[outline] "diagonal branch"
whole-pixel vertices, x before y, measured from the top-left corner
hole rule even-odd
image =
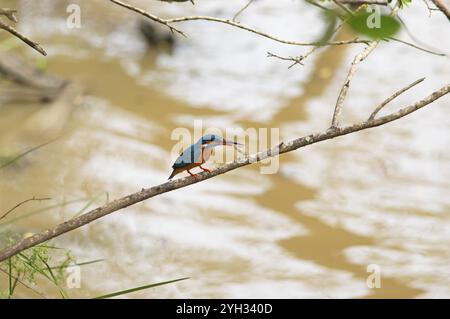
[[[348,91],[351,81],[359,63],[366,59],[369,54],[376,48],[380,40],[372,40],[368,45],[362,52],[355,56],[347,75],[338,97],[335,108],[330,128],[335,129],[340,126],[340,118],[344,104]],[[399,3],[397,3],[390,13],[390,17],[396,17],[399,9]]]
[[[195,4],[193,0],[160,0],[158,1],[165,2],[170,2],[168,3],[175,2],[186,2],[190,1],[193,5]]]
[[[2,29],[8,32],[19,39],[40,53],[45,56],[47,55],[46,51],[37,43],[23,35],[14,28],[13,27],[8,25],[1,21],[0,22],[0,29]],[[17,23],[17,19],[15,15],[16,11],[17,10],[11,9],[0,8],[0,15],[4,15],[10,20]]]
[[[145,10],[135,7],[118,0],[108,0],[118,5],[138,13],[156,22],[164,25],[170,28],[171,31],[174,31],[186,36],[181,30],[175,28],[172,24],[181,22],[192,21],[207,21],[225,24],[247,31],[272,40],[284,44],[301,46],[330,45],[345,45],[359,43],[367,44],[371,41],[356,39],[351,40],[335,41],[323,43],[319,42],[302,42],[286,40],[252,28],[243,25],[237,22],[228,19],[224,19],[207,16],[188,16],[169,19],[163,19],[145,11]]]
[[[424,78],[422,78],[415,81],[407,86],[396,92],[385,100],[378,106],[375,109],[370,116],[368,120],[373,120],[380,110],[389,103],[397,97],[411,88],[416,85],[420,83],[426,79]]]
[[[429,104],[450,92],[450,83],[414,104],[405,107],[397,111],[385,116],[344,127],[338,127],[292,140],[286,143],[283,142],[272,148],[252,155],[240,160],[229,163],[211,172],[205,172],[197,174],[197,178],[191,177],[187,177],[168,182],[149,188],[144,188],[140,191],[113,201],[103,206],[99,207],[84,214],[22,240],[15,244],[0,251],[0,262],[24,250],[81,227],[112,213],[137,203],[162,194],[194,184],[265,159],[296,150],[303,147],[344,135],[382,125],[399,119]]]
[[[255,0],[249,0],[239,11],[238,10],[234,16],[233,15],[232,21],[236,21],[238,16],[242,14],[242,12],[246,10]]]
[[[320,41],[306,42],[302,42],[283,39],[273,35],[241,24],[235,20],[236,16],[231,19],[225,19],[207,16],[188,16],[166,19],[160,18],[139,8],[130,5],[118,0],[108,0],[118,5],[138,13],[156,22],[169,27],[172,32],[176,32],[186,36],[182,31],[173,27],[174,23],[190,21],[209,21],[228,25],[233,27],[238,28],[257,35],[283,44],[299,46],[320,46],[339,45],[362,44],[370,44],[372,41],[365,39],[360,39],[356,38],[351,40],[333,41],[326,42]],[[422,48],[418,46],[399,39],[389,38],[391,39],[420,50],[437,55],[444,56],[445,54],[434,52],[430,50]],[[331,12],[339,17],[340,19],[345,20],[343,15],[341,15],[323,6],[317,2],[310,0],[305,0],[309,3],[329,12]],[[169,0],[161,0],[159,1],[172,2]],[[339,5],[342,1],[335,0]],[[187,1],[180,0],[179,2],[185,2]],[[248,4],[252,3],[254,1],[250,1]],[[248,6],[244,6],[244,10]],[[360,6],[357,10],[361,8]]]
[[[292,63],[288,66],[288,70],[289,69],[298,64],[304,66],[303,61],[310,55],[320,48],[320,46],[313,46],[308,52],[303,55],[286,57],[280,56],[270,52],[267,52],[267,57],[273,57],[282,60],[287,61],[291,61]]]
[[[450,10],[445,4],[443,1],[444,0],[431,0],[442,13],[450,20]]]
[[[176,32],[184,36],[186,36],[182,31],[170,25],[167,21],[147,12],[141,9],[128,4],[118,0],[109,0],[112,2],[120,6],[140,14],[154,21],[164,25],[168,27],[171,31],[172,32]]]
[[[361,5],[365,4],[372,5],[378,5],[387,6],[388,4],[388,0],[336,0],[336,2],[338,2],[342,4],[353,5]]]
[[[302,46],[308,46],[323,45],[321,46],[330,45],[344,45],[348,44],[361,43],[367,44],[371,41],[358,39],[338,41],[326,42],[325,43],[316,41],[314,42],[301,42],[293,41],[282,39],[264,32],[248,27],[236,22],[232,21],[228,19],[223,19],[214,17],[204,16],[185,16],[187,17],[182,17],[164,20],[168,23],[175,23],[189,21],[207,21],[225,24],[247,31],[283,44]]]
[[[350,85],[353,76],[356,71],[359,64],[361,62],[375,49],[379,42],[380,41],[372,41],[363,51],[356,55],[352,63],[340,92],[336,103],[331,125],[332,128],[337,128],[340,124],[340,118]]]
[[[428,49],[424,47],[419,46],[413,43],[411,43],[401,39],[393,37],[389,37],[386,39],[398,42],[414,48],[419,50],[425,52],[438,56],[446,56],[446,54],[441,52],[434,51],[430,49]],[[418,42],[418,40],[414,40],[417,42]]]
[[[11,21],[16,23],[18,20],[15,14],[17,13],[17,11],[16,9],[4,8],[0,8],[0,15],[4,15],[5,16]]]
[[[13,207],[7,211],[1,216],[0,215],[0,220],[4,218],[8,215],[13,211],[22,205],[28,202],[33,201],[40,201],[49,200],[52,198],[39,198],[34,197],[27,199],[17,204]]]

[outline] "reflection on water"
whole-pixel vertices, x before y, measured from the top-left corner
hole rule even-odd
[[[444,98],[423,110],[395,123],[306,148],[281,158],[280,172],[275,175],[261,175],[257,165],[152,199],[121,211],[57,239],[57,244],[72,250],[79,261],[104,258],[105,262],[83,268],[82,288],[69,291],[72,297],[86,297],[152,282],[188,276],[191,280],[135,294],[141,297],[308,297],[335,298],[358,297],[449,297],[450,219],[448,128],[450,123],[445,113],[449,100]],[[66,32],[60,8],[18,1],[33,13],[24,18],[21,27],[40,40],[50,52],[49,71],[64,77],[75,79],[87,88],[89,95],[73,113],[62,138],[20,161],[20,165],[0,171],[0,212],[29,196],[51,196],[53,204],[80,198],[96,198],[95,204],[165,181],[170,171],[171,130],[179,126],[192,127],[194,119],[203,119],[203,127],[278,127],[284,140],[322,129],[328,125],[335,100],[346,69],[358,47],[326,48],[309,58],[304,66],[288,70],[284,62],[266,58],[267,50],[284,56],[305,53],[305,48],[283,46],[225,26],[194,22],[181,25],[190,38],[180,41],[172,54],[148,52],[139,40],[132,21],[119,10],[110,8],[112,16],[127,22],[124,28],[113,28],[117,20],[91,21],[88,13],[96,13],[102,6],[97,3],[86,5],[86,25],[80,31]],[[381,45],[361,67],[352,85],[345,115],[348,122],[369,116],[372,107],[392,92],[422,76],[428,77],[424,84],[398,99],[389,109],[417,100],[448,81],[449,61],[390,43]],[[314,40],[324,27],[316,10],[298,2],[287,1],[259,1],[241,17],[241,21],[290,39]],[[406,22],[435,47],[449,48],[448,30],[442,27],[446,20],[435,15],[429,20],[420,4],[407,9]],[[18,221],[14,226],[21,231],[38,231],[72,216],[85,205],[85,201],[46,211]],[[160,5],[167,11],[180,15],[180,8],[210,15],[231,16],[244,1],[233,1],[229,8],[221,8],[220,1],[209,1],[195,6]],[[29,116],[40,107],[1,105],[1,118],[5,123]],[[0,132],[3,150],[27,143],[17,126],[17,136],[4,127]],[[373,290],[368,288],[366,266],[377,263],[382,269],[382,288]],[[18,215],[50,204],[36,203],[16,211]],[[49,27],[54,30],[45,37],[41,31]],[[33,140],[50,138],[43,133]],[[304,25],[317,25],[314,31]],[[21,296],[30,296],[25,289]]]

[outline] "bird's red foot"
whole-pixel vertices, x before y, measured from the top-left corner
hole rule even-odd
[[[191,173],[190,170],[187,170],[188,173],[197,180],[198,180],[197,176],[196,175]]]
[[[204,168],[200,165],[199,168],[203,169],[202,170],[210,173],[211,171],[211,170]]]

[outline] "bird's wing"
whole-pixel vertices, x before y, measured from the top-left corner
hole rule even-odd
[[[184,150],[182,154],[179,156],[175,162],[172,167],[173,169],[182,168],[191,165],[192,163],[196,163],[201,155],[201,151],[199,147],[195,147],[195,145],[191,145],[191,146]]]

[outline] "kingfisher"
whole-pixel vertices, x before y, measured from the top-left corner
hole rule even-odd
[[[213,134],[209,134],[203,136],[194,144],[185,149],[176,160],[172,167],[173,171],[168,180],[172,179],[176,175],[184,171],[186,171],[195,178],[197,178],[195,174],[191,173],[190,170],[196,167],[198,167],[204,171],[210,172],[210,170],[201,166],[210,158],[213,151],[213,148],[218,146],[225,145],[232,146],[241,144],[233,141],[229,141],[217,135]]]

